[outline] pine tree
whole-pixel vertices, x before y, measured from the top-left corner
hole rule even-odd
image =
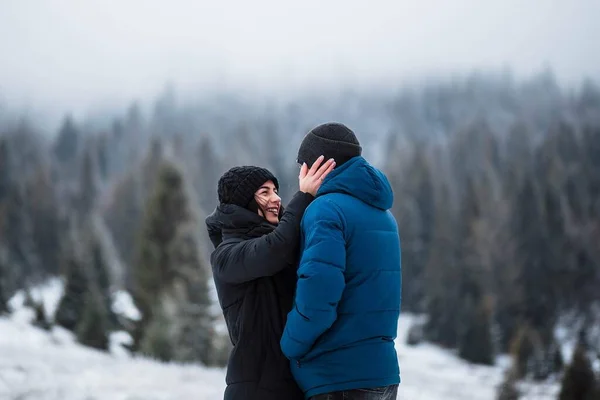
[[[43,301],[35,302],[34,306],[35,318],[33,324],[45,330],[50,330],[51,325],[47,318],[45,306]]]
[[[95,228],[94,219],[90,217],[76,230],[78,237],[78,242],[72,239],[65,253],[64,264],[64,274],[66,281],[65,290],[58,307],[55,317],[56,323],[76,333],[80,338],[80,342],[97,348],[106,349],[103,338],[108,337],[108,332],[117,326],[117,318],[112,310],[111,281],[106,260],[99,235]]]
[[[509,368],[505,373],[504,378],[498,389],[497,393],[496,400],[518,400],[521,394],[517,386],[517,375],[513,368]]]
[[[107,309],[103,297],[99,291],[94,288],[87,291],[83,300],[84,304],[81,318],[76,327],[76,333],[78,341],[84,345],[102,350],[107,350],[109,345],[109,338],[108,334],[109,326],[109,321]]]
[[[100,177],[104,179],[108,178],[109,172],[108,139],[107,134],[102,134],[96,143],[96,157],[98,165],[98,169]]]
[[[558,315],[558,299],[561,295],[555,282],[560,282],[560,276],[556,272],[556,261],[552,254],[554,250],[549,246],[547,220],[550,213],[545,202],[545,198],[542,187],[544,183],[532,176],[525,179],[513,200],[515,200],[512,225],[513,233],[517,240],[516,262],[521,266],[518,280],[518,284],[521,288],[523,296],[522,300],[523,318],[536,332],[539,337],[539,348],[540,353],[533,365],[533,379],[540,380],[545,379],[550,372],[549,363],[544,360],[550,359],[550,354],[553,338],[553,333]]]
[[[23,306],[29,308],[36,308],[36,304],[37,304],[32,295],[30,287],[26,286],[24,290],[24,295]]]
[[[6,138],[0,136],[0,315],[9,311],[7,301],[8,303],[10,292],[10,269],[8,255],[8,251],[2,242],[4,241],[4,230],[5,226],[4,221],[6,219],[5,200],[10,189],[9,149]]]
[[[443,186],[440,194],[436,197],[436,208],[435,223],[432,240],[432,249],[426,265],[424,275],[425,281],[425,307],[429,318],[424,328],[426,339],[445,347],[454,348],[458,342],[458,331],[455,313],[460,306],[460,293],[456,284],[451,285],[447,282],[457,282],[460,270],[457,257],[458,253],[456,235],[453,231],[454,217],[448,187]]]
[[[511,341],[510,348],[510,352],[515,362],[514,369],[516,375],[518,379],[533,375],[540,367],[543,361],[543,347],[541,338],[538,332],[528,324],[524,323],[519,327]]]
[[[155,306],[152,319],[147,323],[139,344],[136,346],[139,352],[149,357],[157,359],[166,362],[173,360],[175,351],[174,349],[176,338],[174,331],[174,314],[168,315],[162,303],[159,300]]]
[[[7,246],[9,260],[12,262],[17,270],[15,273],[15,285],[22,286],[25,282],[25,278],[39,278],[40,270],[34,241],[32,216],[30,212],[29,201],[24,191],[24,182],[16,182],[11,187],[10,192],[4,202],[0,218],[0,223],[4,224],[0,227],[1,235]]]
[[[133,294],[136,304],[143,316],[134,337],[134,348],[141,341],[145,327],[151,319],[155,302],[160,296],[161,290],[172,282],[174,275],[173,265],[169,261],[168,249],[175,237],[177,230],[177,226],[188,218],[188,212],[181,173],[173,166],[165,163],[159,170],[153,195],[149,201],[146,208],[137,248],[137,255],[133,271],[135,285]]]
[[[555,340],[551,349],[548,354],[548,360],[549,368],[552,373],[558,373],[563,371],[565,366],[563,356],[561,350],[561,346],[559,342]]]
[[[63,261],[64,269],[64,275],[66,280],[65,289],[58,306],[55,316],[55,322],[66,329],[74,331],[83,314],[84,304],[83,300],[89,288],[88,277],[85,270],[85,265],[77,255],[74,248],[69,248]]]
[[[421,144],[416,144],[409,162],[410,168],[406,168],[397,161],[397,155],[390,162],[390,181],[395,191],[403,193],[403,201],[394,203],[392,210],[397,220],[402,236],[402,255],[403,263],[413,266],[402,272],[403,276],[410,285],[405,285],[402,290],[402,307],[408,311],[419,313],[423,312],[424,286],[424,272],[431,245],[433,228],[434,200],[431,167],[426,147]]]
[[[32,233],[34,245],[39,257],[43,262],[40,263],[43,270],[43,274],[56,276],[60,273],[59,264],[61,249],[60,242],[60,238],[64,236],[64,227],[60,212],[60,208],[55,184],[52,179],[52,172],[48,166],[42,166],[35,170],[32,179],[26,182],[25,193],[29,203],[30,208],[29,213],[33,222]]]
[[[89,148],[84,154],[81,167],[81,172],[79,178],[79,189],[77,197],[77,207],[78,214],[81,219],[85,218],[94,209],[94,205],[99,191],[97,185],[96,166],[95,161]]]
[[[464,306],[462,323],[465,324],[464,330],[460,336],[459,343],[459,356],[464,359],[472,363],[486,365],[494,365],[494,348],[492,339],[491,324],[491,308],[488,301],[487,305],[484,297],[479,304],[471,304],[465,303]]]
[[[63,123],[58,133],[53,149],[55,157],[62,163],[67,163],[75,159],[78,151],[79,143],[79,134],[72,117],[69,114],[63,121]]]
[[[479,219],[479,209],[477,205],[477,200],[474,188],[467,190],[467,198],[463,202],[469,208],[462,217],[462,222],[466,224],[463,233],[458,232],[459,237],[464,238],[460,256],[462,262],[457,284],[460,292],[460,306],[456,313],[458,324],[458,353],[461,358],[473,363],[487,365],[494,365],[494,348],[491,329],[492,323],[493,305],[491,296],[486,294],[486,289],[484,285],[484,272],[477,249],[477,240],[475,226]]]
[[[8,302],[10,298],[11,292],[12,282],[12,275],[13,273],[9,263],[8,256],[8,252],[4,245],[0,241],[0,315],[4,314],[9,312]]]
[[[163,151],[162,142],[156,138],[151,141],[150,151],[141,164],[140,170],[129,171],[115,186],[112,201],[105,210],[103,214],[106,223],[114,238],[114,242],[124,263],[130,267],[125,272],[125,286],[131,293],[135,292],[134,284],[135,278],[135,265],[138,259],[140,234],[144,217],[144,212],[147,207],[148,200],[151,196],[160,166],[163,161]]]
[[[558,400],[596,400],[591,397],[595,394],[597,382],[590,362],[586,354],[585,346],[580,340],[575,349],[571,363],[567,368],[563,377],[561,388]]]
[[[1,260],[1,255],[0,257],[0,315],[2,315],[9,312],[8,305],[8,291],[6,287],[8,286],[6,282],[7,279],[8,269],[5,264]],[[0,252],[2,251],[0,248]]]
[[[148,193],[152,193],[160,171],[164,164],[165,156],[165,145],[157,136],[151,139],[149,151],[142,163],[141,180],[142,190]]]
[[[169,262],[168,249],[176,234],[177,226],[187,218],[186,201],[183,189],[183,180],[179,170],[168,164],[164,164],[159,173],[154,194],[147,205],[137,249],[137,257],[133,271],[135,284],[134,293],[134,299],[143,316],[141,323],[147,323],[152,316],[153,303],[160,295],[161,289],[169,284],[174,276],[173,266]]]
[[[9,146],[8,141],[5,137],[0,137],[0,203],[4,201],[8,194],[10,190],[11,184],[11,170]]]
[[[103,217],[109,230],[113,236],[115,245],[125,265],[131,266],[135,263],[136,249],[136,233],[139,232],[143,213],[142,204],[144,201],[145,193],[139,193],[138,189],[139,185],[139,180],[133,174],[129,174],[115,184],[111,203],[108,205],[103,213]],[[130,268],[125,269],[125,287],[130,290],[132,286],[132,272]]]
[[[10,146],[9,139],[3,136],[0,140],[0,242],[4,246],[3,250],[4,278],[4,286],[5,296],[10,297],[19,285],[23,285],[25,276],[30,277],[37,272],[36,253],[33,238],[31,216],[28,207],[29,200],[24,192],[24,182],[19,180],[18,171],[14,165],[16,156],[12,153],[18,149],[14,146]]]
[[[200,142],[197,152],[197,167],[198,171],[194,183],[195,189],[199,195],[200,206],[207,211],[211,210],[216,206],[217,202],[216,190],[217,184],[221,170],[221,160],[216,156],[212,141],[208,138],[203,138]]]
[[[212,320],[209,313],[210,305],[207,270],[200,261],[199,244],[196,233],[193,228],[195,221],[188,202],[184,179],[177,167],[165,162],[159,170],[154,193],[148,203],[138,246],[137,260],[134,266],[135,287],[134,299],[143,316],[133,333],[134,339],[133,349],[160,359],[174,359],[182,361],[194,361],[209,362],[212,349]]]
[[[186,226],[182,226],[170,249],[170,258],[177,267],[178,274],[172,285],[172,289],[176,294],[178,306],[178,314],[179,328],[177,335],[174,358],[180,361],[199,361],[205,364],[211,364],[214,337],[213,326],[213,318],[210,313],[211,303],[208,282],[208,268],[202,263],[199,252],[199,242],[196,234],[193,229],[193,225],[189,224]]]
[[[8,300],[5,295],[1,283],[0,285],[0,316],[5,314],[9,312],[8,305]],[[1,276],[0,278],[1,280]]]
[[[113,328],[118,325],[117,316],[112,310],[112,285],[108,262],[103,245],[93,219],[90,219],[86,225],[85,240],[86,264],[88,275],[89,286],[88,291],[94,291],[96,296],[98,296],[98,301],[102,302],[102,308],[108,321],[107,327]]]

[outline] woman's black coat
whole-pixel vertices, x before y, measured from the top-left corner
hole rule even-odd
[[[205,221],[215,249],[211,255],[211,264],[219,300],[233,346],[227,367],[225,400],[288,400],[303,399],[302,393],[296,384],[290,372],[289,362],[281,352],[280,342],[287,316],[293,304],[300,237],[300,223],[305,210],[313,199],[313,195],[298,192],[284,211],[277,226],[268,223],[263,217],[239,206],[228,204],[220,205]]]

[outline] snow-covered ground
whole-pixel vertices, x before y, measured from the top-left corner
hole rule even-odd
[[[125,340],[122,333],[114,334],[111,353],[103,353],[77,344],[70,332],[55,327],[50,333],[32,326],[33,312],[22,306],[22,294],[18,294],[10,301],[14,311],[8,318],[0,318],[0,400],[7,400],[172,400],[221,400],[224,387],[224,370],[193,365],[166,364],[144,358],[132,357],[118,347],[118,342]],[[405,338],[413,316],[403,315],[399,324],[399,338],[397,343],[402,379],[398,398],[405,400],[491,400],[495,398],[496,387],[502,377],[502,367],[507,361],[501,358],[496,367],[471,366],[450,352],[428,344],[411,347],[405,345]],[[34,299],[43,299],[49,313],[56,307],[62,286],[59,281],[53,281],[33,294]],[[524,385],[522,399],[535,400],[556,399],[557,385],[542,385]],[[122,311],[128,311],[128,302],[122,293],[117,303]]]

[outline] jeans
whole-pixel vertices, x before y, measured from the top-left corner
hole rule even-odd
[[[322,394],[317,395],[309,398],[309,400],[396,400],[399,385],[392,385],[383,387],[359,389],[355,389]]]

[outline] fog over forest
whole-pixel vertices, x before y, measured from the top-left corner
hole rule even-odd
[[[179,0],[168,2],[135,0],[78,2],[62,0],[29,1],[7,0],[0,5],[0,99],[14,107],[32,109],[56,122],[64,112],[98,113],[98,108],[114,110],[135,99],[144,100],[156,95],[168,81],[190,96],[197,97],[208,91],[243,91],[260,100],[264,93],[288,98],[298,92],[344,87],[373,86],[395,87],[411,81],[467,72],[478,69],[509,69],[520,77],[527,77],[550,66],[561,84],[579,83],[582,78],[596,76],[600,70],[600,45],[594,40],[600,4],[594,0],[531,2],[513,0],[484,2],[474,0],[401,2],[320,1],[312,0],[287,6],[272,0],[262,0],[250,3],[239,1],[222,3]]]

